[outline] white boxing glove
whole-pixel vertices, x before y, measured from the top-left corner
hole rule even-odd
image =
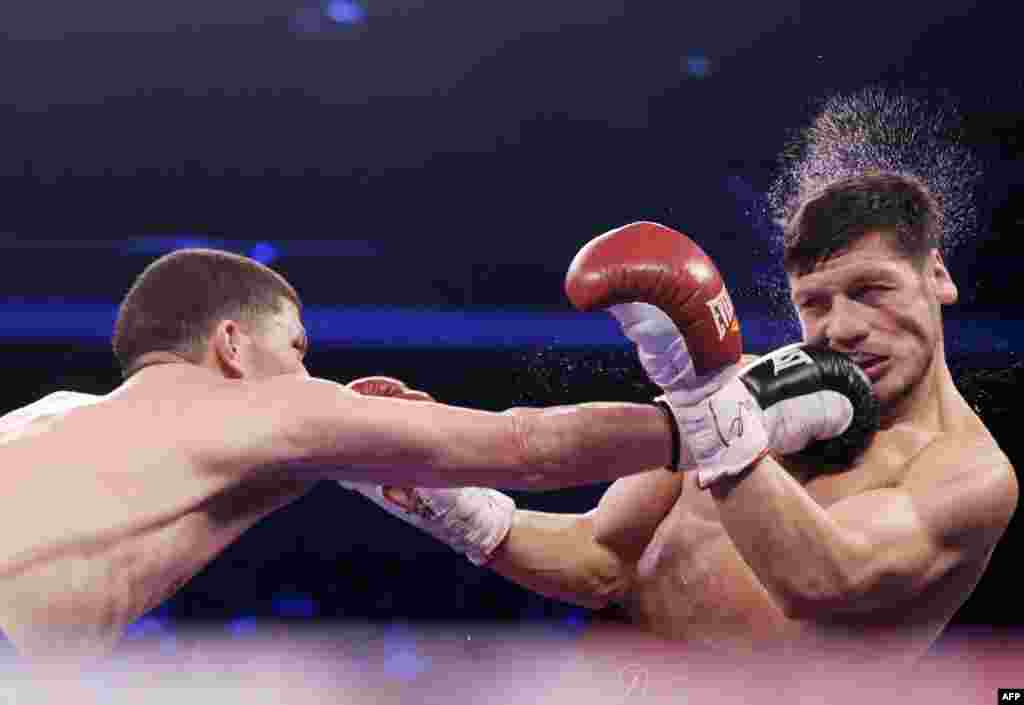
[[[513,499],[496,490],[483,488],[405,488],[385,487],[364,483],[338,481],[341,486],[363,495],[391,514],[425,532],[466,556],[475,565],[484,566],[510,531],[516,506]]]

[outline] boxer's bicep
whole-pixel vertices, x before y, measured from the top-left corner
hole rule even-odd
[[[543,595],[592,608],[600,608],[621,599],[630,589],[636,564],[657,528],[678,498],[683,482],[682,475],[658,469],[618,480],[611,485],[594,509],[584,514],[553,514],[520,510],[516,512],[512,530],[493,558],[490,567],[508,579]]]
[[[1014,470],[1005,454],[989,438],[959,439],[946,443],[918,461],[909,476],[907,486],[922,521],[938,543],[960,549],[974,555],[984,554],[1003,534],[1016,508],[1018,497],[1018,489]]]
[[[1016,504],[1016,482],[1004,456],[991,446],[950,439],[925,450],[911,463],[904,486],[864,493],[842,500],[829,508],[829,513],[846,535],[847,557],[845,604],[836,607],[856,611],[882,606],[907,597],[918,595],[964,562],[983,559],[1002,533]]]
[[[835,523],[842,540],[833,542],[830,548],[835,560],[835,574],[831,583],[835,589],[810,607],[814,610],[835,611],[862,611],[885,606],[919,594],[944,575],[956,564],[957,556],[939,543],[915,504],[914,497],[903,487],[871,491],[842,500],[829,508],[828,514]]]
[[[592,608],[601,608],[623,596],[630,585],[633,573],[633,565],[596,540],[593,514],[557,514],[517,509],[510,533],[494,553],[488,567],[505,578],[544,596]]]
[[[602,497],[597,507],[591,513],[596,541],[629,561],[637,561],[652,538],[655,531],[677,500],[682,489],[684,476],[680,473],[673,473],[663,469],[656,469],[647,472],[619,479],[612,484]]]

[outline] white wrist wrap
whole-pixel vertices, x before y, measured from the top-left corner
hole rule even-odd
[[[849,399],[835,391],[825,390],[781,401],[764,411],[742,381],[735,379],[716,393],[696,403],[675,403],[679,393],[669,393],[660,398],[667,401],[679,426],[684,458],[688,453],[698,470],[698,486],[705,489],[724,477],[736,475],[771,451],[786,455],[802,449],[813,440],[837,437],[848,428],[855,412]]]
[[[619,323],[625,336],[635,344],[639,360],[650,380],[666,392],[676,395],[672,403],[681,403],[680,395],[685,395],[693,403],[714,393],[734,374],[735,368],[730,366],[705,376],[697,376],[691,355],[679,330],[669,316],[656,306],[644,303],[628,303],[610,306],[607,310]]]
[[[735,379],[714,394],[694,403],[679,403],[672,397],[679,397],[676,393],[665,394],[679,426],[682,442],[689,450],[698,469],[697,477],[700,488],[706,488],[723,477],[736,475],[764,456],[769,448],[769,434],[761,408],[743,383]]]
[[[483,488],[416,488],[396,490],[404,493],[410,504],[410,510],[388,498],[381,486],[339,480],[340,485],[363,495],[389,513],[427,533],[464,555],[475,565],[484,566],[509,532],[516,507],[513,499],[495,490]]]
[[[636,345],[640,362],[651,381],[663,389],[674,389],[684,386],[693,387],[696,377],[692,360],[682,335],[670,317],[656,306],[640,302],[614,305],[606,309],[618,321],[626,337]]]

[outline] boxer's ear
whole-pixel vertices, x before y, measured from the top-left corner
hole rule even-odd
[[[245,336],[236,320],[226,319],[220,321],[214,329],[209,344],[211,355],[215,358],[218,367],[228,378],[241,378],[245,376],[245,367],[244,363],[245,351],[244,340]]]
[[[925,273],[931,281],[934,292],[940,304],[947,305],[955,303],[958,299],[958,290],[945,264],[940,250],[936,248],[929,252]]]

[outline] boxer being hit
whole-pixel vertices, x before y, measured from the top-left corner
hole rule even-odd
[[[106,396],[60,391],[0,418],[0,497],[0,626],[19,651],[33,661],[76,664],[103,656],[114,647],[126,626],[173,594],[206,564],[262,517],[298,498],[323,478],[432,487],[482,485],[537,490],[606,481],[656,467],[692,465],[679,423],[692,424],[706,433],[710,416],[690,405],[703,393],[695,388],[676,400],[671,394],[655,404],[604,403],[490,413],[429,402],[362,395],[338,383],[309,376],[303,362],[307,343],[297,293],[280,275],[250,259],[212,250],[189,249],[163,256],[142,272],[120,306],[113,342],[126,381]],[[827,417],[794,418],[779,440],[788,444],[845,433],[850,425],[850,406],[828,401]],[[507,504],[495,507],[493,517],[468,529],[466,551],[482,562],[506,534],[512,516]],[[764,452],[763,432],[744,441],[745,461],[733,452],[722,453],[727,473]],[[714,453],[700,459],[709,474],[718,472]],[[723,394],[735,388],[722,379]]]
[[[682,431],[685,473],[655,470],[614,481],[593,510],[583,514],[552,514],[516,509],[512,500],[490,489],[422,490],[348,485],[460,550],[498,526],[505,538],[481,561],[499,574],[543,595],[592,608],[617,607],[637,627],[692,645],[744,654],[767,648],[856,662],[912,663],[928,648],[976,586],[1017,505],[1018,488],[1011,464],[955,387],[945,359],[940,308],[955,301],[958,293],[936,245],[935,204],[917,180],[890,174],[873,174],[836,183],[806,203],[787,226],[784,262],[805,340],[741,367],[738,329],[732,327],[731,303],[709,259],[683,235],[658,224],[639,222],[611,231],[588,243],[574,259],[565,282],[570,299],[582,310],[606,308],[620,321],[650,379],[663,389]],[[835,440],[803,447],[808,435],[834,436],[820,427],[853,416],[850,431]],[[870,438],[870,399],[859,398],[858,376],[866,377],[878,405],[881,429]],[[703,326],[694,323],[699,308],[713,315]],[[860,456],[856,443],[871,438]],[[435,519],[423,519],[426,505]]]

